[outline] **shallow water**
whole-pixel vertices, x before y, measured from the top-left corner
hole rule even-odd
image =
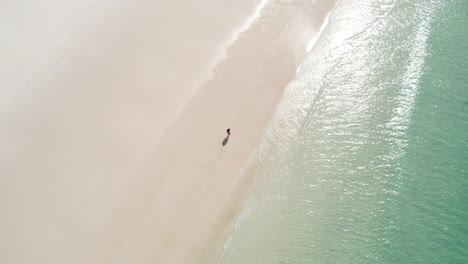
[[[228,243],[219,263],[468,263],[468,251],[468,76],[465,61],[468,57],[468,1],[416,0],[342,0],[331,13],[328,25],[298,72],[296,79],[286,89],[282,102],[264,141],[246,171],[261,179],[262,185],[241,216],[233,237]]]

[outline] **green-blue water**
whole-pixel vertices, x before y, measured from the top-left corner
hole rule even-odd
[[[288,86],[279,110],[267,135],[247,172],[264,182],[243,213],[231,241],[227,243],[221,263],[468,263],[468,0],[342,0],[332,12],[329,24],[305,61],[295,80]]]

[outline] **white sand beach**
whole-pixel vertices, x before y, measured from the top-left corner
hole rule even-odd
[[[200,1],[77,1],[7,1],[0,10],[0,49],[3,63],[0,67],[0,185],[0,235],[0,263],[215,263],[231,231],[251,181],[241,170],[260,141],[287,84],[294,78],[296,70],[307,52],[307,45],[318,31],[326,15],[334,5],[333,0],[301,1],[204,0]],[[232,133],[226,145],[222,145],[228,126]]]

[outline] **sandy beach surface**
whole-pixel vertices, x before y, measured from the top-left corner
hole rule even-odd
[[[215,263],[231,230],[251,181],[241,170],[260,140],[288,82],[294,78],[296,70],[307,51],[307,45],[319,29],[327,13],[333,6],[333,1],[270,0],[266,2],[246,0],[160,1],[43,1],[6,1],[0,12],[0,48],[3,63],[0,68],[0,214],[0,263]],[[233,134],[226,140],[226,130],[229,126]]]

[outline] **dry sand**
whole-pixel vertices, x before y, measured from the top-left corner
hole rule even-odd
[[[261,1],[144,1],[93,4],[90,0],[73,5],[74,19],[55,29],[52,42],[40,42],[45,38],[28,16],[19,21],[7,18],[2,29],[11,32],[19,29],[37,34],[18,33],[3,46],[13,50],[3,55],[8,63],[0,68],[1,85],[8,88],[2,92],[0,115],[0,209],[2,213],[0,255],[0,263],[210,263],[215,262],[237,216],[239,205],[246,193],[250,176],[239,172],[259,142],[287,83],[294,78],[295,72],[306,53],[307,44],[319,28],[326,14],[333,6],[333,1],[269,0],[251,24],[246,23],[254,14]],[[32,5],[32,0],[17,4],[8,0],[4,13],[19,12]],[[25,55],[14,47],[17,41],[20,50],[33,45],[37,37],[37,50]],[[58,3],[42,1],[43,17],[54,13],[43,5],[56,8]],[[233,133],[225,146],[221,146],[229,126]],[[235,33],[247,25],[246,30],[233,40]],[[234,40],[225,53],[223,48]]]

